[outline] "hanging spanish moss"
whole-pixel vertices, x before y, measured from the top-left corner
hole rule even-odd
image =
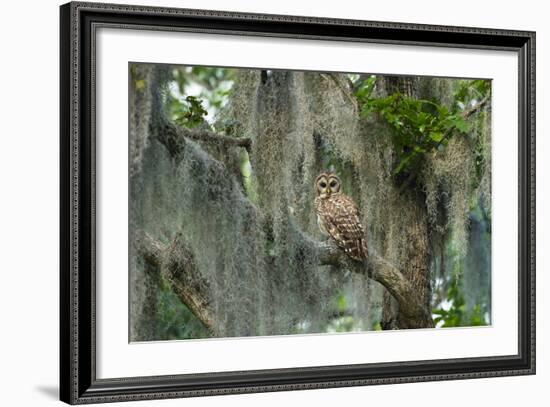
[[[379,76],[287,71],[166,66],[132,64],[130,107],[130,340],[135,341],[195,338],[341,332],[438,326],[490,324],[490,109],[486,98],[491,90],[471,81],[420,77],[410,81]],[[314,205],[316,176],[323,170],[335,171],[341,179],[342,191],[356,202],[370,250],[366,264],[350,259],[319,229]],[[460,306],[465,316],[457,323],[445,314]],[[403,140],[407,120],[419,120]],[[403,285],[395,286],[396,276],[405,278]],[[448,112],[432,108],[443,105]],[[411,112],[396,107],[406,105]]]

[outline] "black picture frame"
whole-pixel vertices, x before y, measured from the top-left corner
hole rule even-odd
[[[60,203],[60,397],[62,401],[73,404],[305,389],[531,374],[535,373],[535,32],[304,17],[237,13],[227,12],[73,2],[60,6]],[[515,355],[357,365],[293,368],[285,369],[107,379],[96,379],[95,308],[95,151],[94,121],[95,103],[94,36],[96,27],[108,25],[135,30],[167,30],[341,41],[351,41],[491,50],[517,51],[519,62],[519,169],[519,237],[518,289],[519,309],[519,352]]]

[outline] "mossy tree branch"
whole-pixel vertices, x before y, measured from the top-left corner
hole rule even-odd
[[[165,244],[155,239],[143,232],[137,235],[136,248],[146,262],[153,266],[150,270],[160,273],[171,286],[172,290],[191,311],[215,336],[218,331],[218,323],[210,305],[212,301],[210,297],[211,293],[209,283],[205,280],[197,267],[194,254],[184,240],[182,235],[178,234],[170,244]]]
[[[177,131],[182,134],[181,135],[194,140],[202,141],[219,145],[228,146],[236,146],[245,148],[248,151],[250,151],[251,145],[251,139],[244,137],[240,138],[232,137],[216,133],[209,130],[201,129],[191,129],[183,127],[176,127]]]
[[[144,233],[138,238],[137,250],[149,264],[153,265],[170,283],[174,291],[182,301],[206,327],[210,329],[215,337],[220,330],[220,324],[212,307],[212,291],[196,265],[195,255],[186,243],[182,235],[178,234],[170,244],[164,244]],[[414,328],[434,327],[433,321],[413,287],[401,271],[376,253],[371,253],[368,259],[363,263],[351,260],[335,245],[329,242],[320,242],[300,231],[301,243],[306,250],[318,259],[319,265],[329,265],[347,269],[353,272],[367,275],[384,286],[399,304],[400,311],[407,320],[407,326]],[[185,145],[188,139],[199,140],[206,142],[240,146],[247,149],[251,148],[251,140],[243,138],[234,138],[207,131],[192,130],[178,126],[168,121],[163,121],[154,133],[159,141],[165,146],[174,159],[185,153]],[[213,167],[218,171],[227,171],[223,163],[212,157]],[[262,217],[260,210],[250,203],[256,216]]]
[[[416,293],[412,284],[408,281],[400,270],[388,261],[371,249],[367,260],[363,262],[356,261],[348,257],[344,252],[331,242],[319,242],[304,234],[302,234],[305,243],[318,259],[320,265],[330,265],[342,268],[348,269],[353,272],[361,274],[367,273],[368,277],[376,281],[385,287],[392,296],[397,300],[401,314],[407,319],[407,325],[412,328],[428,328],[434,326],[432,317],[423,305],[421,299]]]
[[[137,249],[144,259],[168,281],[176,294],[181,300],[206,327],[215,335],[219,330],[219,324],[211,307],[212,302],[209,284],[203,277],[196,265],[194,254],[184,240],[182,235],[178,234],[170,244],[165,244],[152,238],[147,233],[142,233],[138,239]],[[411,284],[396,267],[382,257],[375,253],[370,253],[369,259],[362,263],[351,259],[347,256],[335,245],[329,242],[320,242],[305,234],[302,234],[302,245],[315,255],[321,265],[329,265],[347,269],[353,272],[361,274],[367,273],[369,277],[383,285],[398,302],[403,316],[407,318],[408,325],[413,328],[422,328],[433,327],[433,321],[431,317],[422,305]]]
[[[164,144],[172,156],[177,157],[181,152],[186,138],[192,140],[228,147],[232,146],[245,148],[249,153],[252,143],[250,138],[243,137],[239,138],[222,135],[206,129],[192,129],[176,125],[165,119],[156,124],[157,128],[153,129],[160,142]]]

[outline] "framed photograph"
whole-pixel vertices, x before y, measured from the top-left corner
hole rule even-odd
[[[61,272],[60,276],[61,400],[71,404],[167,398],[531,374],[535,374],[535,32],[457,27],[72,2],[61,7]]]

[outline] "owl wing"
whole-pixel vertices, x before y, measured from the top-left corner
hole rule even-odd
[[[328,206],[322,215],[326,231],[335,241],[339,247],[343,250],[351,257],[357,260],[361,260],[367,258],[367,247],[363,227],[360,221],[358,209],[352,199],[343,194],[340,194],[332,196],[327,205]]]

